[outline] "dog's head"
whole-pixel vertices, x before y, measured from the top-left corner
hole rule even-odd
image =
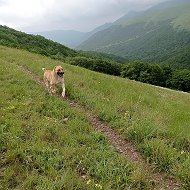
[[[60,66],[56,66],[54,67],[54,71],[59,77],[63,77],[64,73],[64,71],[62,67],[63,66],[58,65]]]

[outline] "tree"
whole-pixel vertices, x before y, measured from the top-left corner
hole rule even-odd
[[[183,70],[179,70],[175,71],[171,80],[171,86],[172,88],[188,92],[190,92],[190,71],[185,69]]]

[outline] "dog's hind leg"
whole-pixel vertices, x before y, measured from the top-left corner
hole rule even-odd
[[[52,95],[51,88],[49,81],[45,78],[44,77],[44,82],[47,89],[50,94]]]
[[[51,94],[56,94],[56,88],[55,84],[50,84],[50,90]]]

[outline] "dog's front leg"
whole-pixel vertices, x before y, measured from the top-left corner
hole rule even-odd
[[[62,87],[62,96],[64,99],[65,95],[65,84],[63,82]]]

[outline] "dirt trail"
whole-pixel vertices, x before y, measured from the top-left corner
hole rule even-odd
[[[118,152],[126,156],[127,160],[128,159],[139,167],[142,168],[142,171],[149,176],[154,185],[154,190],[173,190],[178,189],[178,185],[176,181],[173,179],[168,178],[165,173],[159,172],[151,167],[151,165],[147,164],[140,153],[138,152],[132,143],[126,140],[115,130],[107,123],[102,121],[94,114],[83,106],[74,101],[69,99],[69,97],[64,98],[64,100],[72,107],[85,114],[88,121],[95,130],[100,132],[103,133],[109,142],[117,151]],[[45,87],[44,83],[43,82],[40,78],[25,67],[20,65],[16,66],[22,71],[28,75],[39,84]],[[62,98],[61,95],[60,98]]]

